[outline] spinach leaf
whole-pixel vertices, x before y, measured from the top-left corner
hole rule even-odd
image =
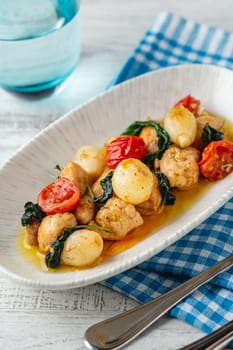
[[[162,198],[163,204],[168,205],[173,205],[175,202],[176,196],[171,193],[169,181],[165,174],[164,174],[160,171],[157,170],[154,172],[159,181],[159,188]]]
[[[112,181],[113,171],[110,171],[107,176],[100,181],[100,183],[102,187],[103,191],[103,193],[102,195],[98,197],[94,197],[94,202],[98,204],[104,204],[108,199],[112,197],[113,190],[112,185]]]
[[[158,139],[158,151],[151,155],[144,157],[142,160],[144,163],[149,164],[154,161],[155,157],[156,158],[160,159],[165,151],[169,146],[170,142],[170,138],[169,135],[165,129],[160,126],[157,122],[150,120],[152,121],[136,121],[130,125],[129,126],[122,134],[123,135],[128,135],[137,136],[141,133],[140,132],[144,126],[151,126],[155,128]]]
[[[38,204],[33,204],[33,203],[29,201],[30,202],[26,202],[24,206],[24,213],[21,218],[21,222],[22,226],[25,226],[31,223],[33,219],[35,219],[40,222],[43,218],[45,215],[46,214],[42,212]]]
[[[215,141],[222,140],[223,138],[223,132],[219,130],[213,128],[207,123],[203,129],[203,131],[201,137],[205,144],[209,144],[210,142]]]
[[[63,248],[64,248],[64,244],[67,238],[74,232],[83,228],[92,229],[100,229],[106,231],[111,231],[111,230],[105,227],[96,225],[77,225],[70,228],[68,228],[64,229],[62,235],[59,236],[51,245],[50,250],[47,254],[45,258],[45,262],[48,267],[53,268],[57,268],[60,264],[60,260]]]
[[[58,164],[57,163],[54,167],[54,170],[58,170],[59,172],[63,170],[62,169],[60,165]]]

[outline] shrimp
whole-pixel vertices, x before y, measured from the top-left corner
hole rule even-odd
[[[136,206],[136,208],[142,216],[143,215],[152,215],[161,210],[162,198],[159,188],[159,182],[156,176],[154,174],[153,176],[153,181],[154,181],[150,198],[146,201]]]
[[[93,220],[95,213],[95,207],[94,203],[89,194],[85,194],[80,200],[77,207],[74,212],[74,214],[80,224],[87,224],[92,220]]]
[[[67,163],[67,164],[62,170],[60,173],[60,177],[64,177],[69,179],[70,180],[79,188],[81,196],[85,193],[87,186],[86,184],[88,176],[86,172],[81,166],[74,162],[71,161]]]
[[[100,183],[100,181],[106,177],[110,171],[112,171],[111,169],[107,168],[106,167],[101,175],[92,186],[92,190],[94,195],[96,196],[94,197],[100,197],[103,193],[103,189]]]
[[[207,123],[208,125],[214,129],[222,131],[224,134],[224,127],[223,129],[224,121],[220,117],[209,114],[207,111],[202,111],[200,115],[196,118],[197,124],[197,130],[196,137],[192,146],[197,148],[199,149],[203,149],[205,145],[202,139],[202,136],[203,130]]]
[[[127,203],[124,201],[116,197],[113,197],[107,201],[103,207],[99,210],[95,218],[98,225],[108,227],[112,232],[105,231],[101,231],[101,235],[103,239],[110,240],[118,240],[123,238],[128,232],[137,227],[143,224],[143,220],[139,212],[135,208],[132,204]]]
[[[38,231],[40,224],[40,223],[37,219],[33,219],[30,223],[31,224],[26,225],[27,236],[28,242],[29,244],[34,246],[38,246]]]
[[[198,182],[199,176],[199,170],[198,163],[200,152],[196,149],[192,147],[189,147],[182,149],[172,144],[165,152],[162,157],[160,161],[160,169],[167,177],[169,181],[171,187],[176,187],[180,190],[187,190],[192,188]]]
[[[38,230],[38,237],[39,249],[41,253],[46,253],[50,250],[50,245],[62,234],[64,229],[66,228],[75,226],[77,223],[77,221],[75,217],[72,213],[62,213],[64,214],[59,214],[49,215],[43,218]]]

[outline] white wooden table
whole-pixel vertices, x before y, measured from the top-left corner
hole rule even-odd
[[[52,94],[43,93],[35,96],[29,95],[24,96],[0,90],[0,166],[5,162],[17,149],[50,123],[72,108],[103,90],[107,84],[118,71],[141,37],[158,13],[167,10],[203,22],[221,27],[233,32],[233,0],[214,1],[210,0],[197,0],[193,1],[179,0],[126,0],[122,1],[114,0],[83,0],[82,5],[83,29],[83,48],[80,62],[72,77]],[[135,302],[106,288],[99,285],[94,285],[84,288],[58,292],[46,290],[36,290],[15,284],[0,273],[0,349],[13,350],[40,349],[67,349],[72,350],[85,348],[83,344],[83,335],[87,326],[135,306]],[[203,335],[202,332],[178,320],[163,317],[160,321],[127,347],[127,349],[158,349],[163,350],[176,349]]]

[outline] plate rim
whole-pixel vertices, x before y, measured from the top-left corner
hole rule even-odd
[[[179,229],[179,234],[170,239],[169,243],[155,251],[155,249],[148,249],[146,256],[141,255],[140,259],[138,256],[132,257],[130,261],[126,261],[119,266],[121,267],[114,266],[107,270],[103,270],[98,276],[89,278],[87,277],[80,280],[75,279],[72,281],[67,282],[67,280],[59,281],[46,282],[39,280],[37,281],[29,278],[23,277],[12,271],[0,264],[0,271],[2,272],[16,282],[29,286],[39,288],[43,287],[54,290],[63,290],[82,287],[102,281],[127,270],[139,264],[157,254],[181,238],[219,209],[222,206],[233,196],[233,186],[218,199],[215,205],[203,213],[201,213],[190,223],[186,224]],[[148,75],[163,74],[164,71],[186,69],[209,69],[215,71],[226,71],[233,75],[233,71],[227,68],[209,64],[178,64],[180,65],[171,66],[152,71],[123,82],[104,91],[69,111],[43,129],[28,141],[17,150],[13,154],[3,165],[0,169],[0,177],[4,170],[7,170],[8,165],[12,163],[17,156],[26,149],[43,134],[49,131],[50,129],[64,121],[78,111],[100,99],[104,96],[112,93],[112,91],[120,89],[124,86],[132,84],[137,80],[144,80]]]

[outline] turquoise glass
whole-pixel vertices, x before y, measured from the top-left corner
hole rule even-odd
[[[80,0],[7,0],[5,1],[0,1],[0,86],[20,92],[30,92],[39,91],[51,88],[61,83],[70,75],[77,65],[80,54]]]

